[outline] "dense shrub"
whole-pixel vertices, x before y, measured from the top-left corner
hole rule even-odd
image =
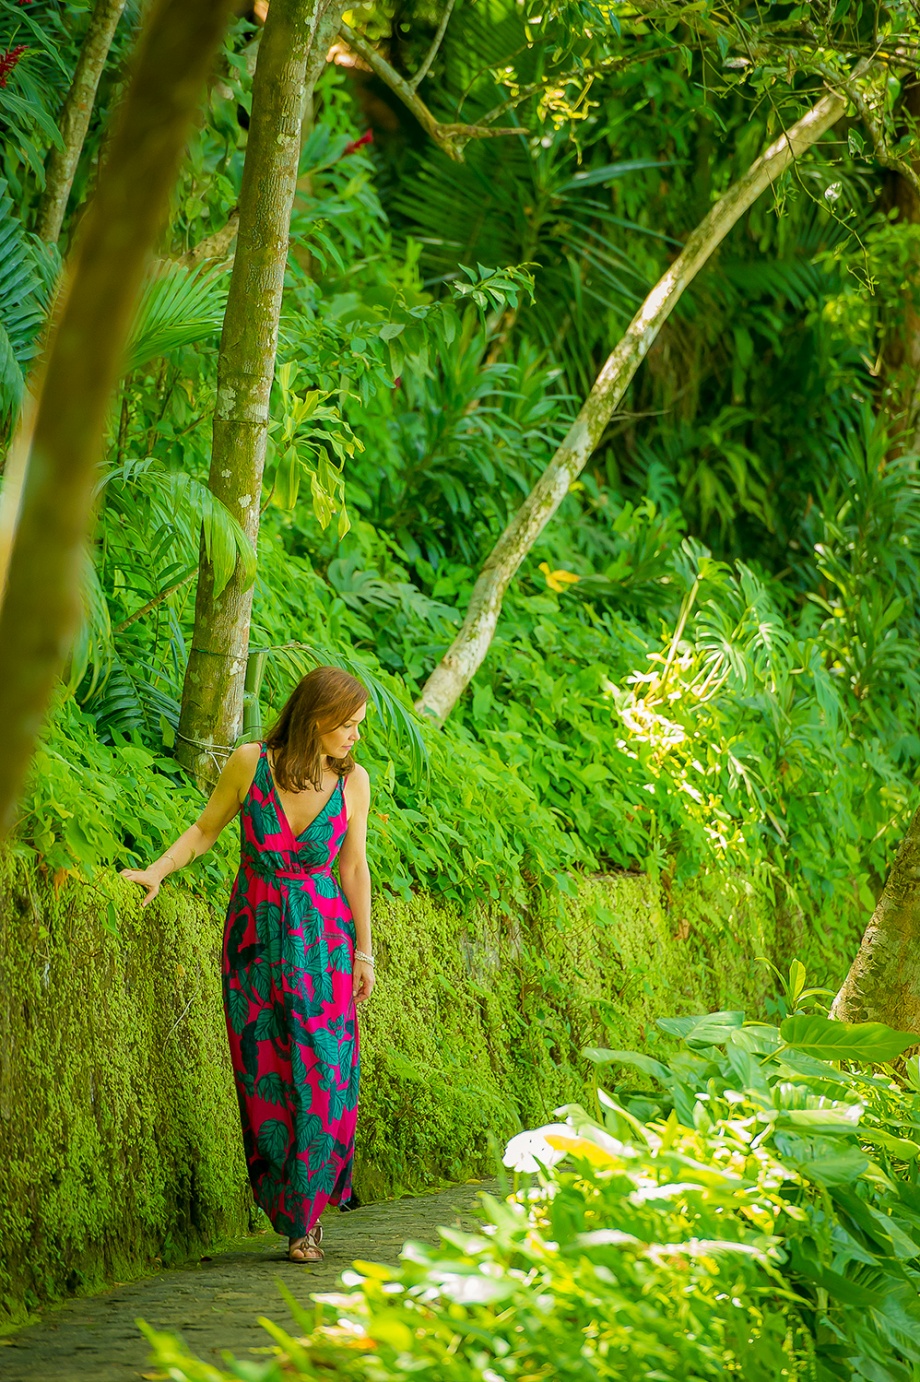
[[[361,1263],[343,1277],[343,1291],[318,1298],[318,1318],[294,1307],[296,1335],[270,1327],[277,1344],[273,1361],[214,1370],[198,1363],[166,1336],[154,1337],[157,1360],[177,1382],[217,1382],[221,1379],[335,1378],[390,1382],[421,1375],[462,1382],[551,1379],[744,1379],[771,1382],[780,1377],[908,1382],[920,1369],[920,1195],[915,1168],[920,1147],[920,1079],[915,1058],[897,1075],[889,1064],[914,1038],[875,1024],[848,1026],[807,1011],[801,966],[793,966],[786,998],[793,1011],[776,1028],[729,1011],[659,1022],[681,1045],[666,1063],[634,1052],[589,1051],[614,1076],[592,1115],[577,1105],[557,1110],[560,1121],[511,1139],[504,1160],[515,1171],[515,1188],[505,1199],[483,1196],[480,1232],[443,1231],[439,1249],[407,1244],[398,1269]],[[630,1068],[646,1077],[640,1090],[615,1076]]]

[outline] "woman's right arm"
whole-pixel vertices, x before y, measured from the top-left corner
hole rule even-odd
[[[196,822],[180,835],[159,858],[145,868],[120,870],[121,876],[148,889],[140,905],[146,906],[155,898],[165,878],[202,855],[212,846],[225,826],[237,815],[248,791],[255,773],[259,752],[258,744],[247,744],[233,751],[223,769],[218,782],[204,810]]]

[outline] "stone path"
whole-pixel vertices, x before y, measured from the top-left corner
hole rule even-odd
[[[9,1382],[135,1382],[154,1373],[148,1359],[148,1345],[134,1323],[139,1316],[154,1328],[180,1334],[197,1354],[212,1364],[220,1364],[222,1349],[241,1357],[259,1358],[249,1350],[265,1348],[271,1341],[256,1321],[263,1314],[286,1326],[291,1321],[277,1287],[280,1280],[300,1302],[308,1303],[311,1293],[333,1289],[340,1273],[356,1258],[395,1263],[406,1238],[437,1242],[437,1226],[470,1225],[471,1211],[480,1189],[494,1190],[493,1184],[471,1183],[433,1194],[366,1206],[346,1213],[329,1210],[324,1218],[326,1260],[306,1268],[286,1262],[286,1242],[269,1231],[237,1240],[207,1259],[126,1285],[100,1295],[73,1300],[47,1311],[42,1320],[0,1341],[0,1381]]]

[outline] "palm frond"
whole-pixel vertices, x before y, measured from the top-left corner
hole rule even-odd
[[[215,595],[219,595],[232,577],[238,560],[241,566],[241,574],[248,587],[254,581],[257,567],[256,552],[238,521],[205,484],[184,473],[167,473],[164,477],[164,486],[172,502],[199,521],[204,538],[207,557],[213,568]]]
[[[66,687],[74,694],[79,687],[81,701],[85,702],[105,685],[113,665],[114,651],[112,628],[107,599],[92,556],[87,552],[84,557],[84,566],[82,584],[83,615],[64,679]]]
[[[37,351],[40,328],[44,322],[51,285],[45,259],[37,254],[35,238],[28,233],[14,210],[6,182],[0,179],[0,418],[15,416],[21,404],[25,386],[26,367]]]
[[[140,302],[131,335],[125,367],[128,373],[178,348],[207,338],[220,331],[226,304],[229,278],[225,268],[204,267],[191,271],[177,264],[168,264],[160,267],[148,281]]]

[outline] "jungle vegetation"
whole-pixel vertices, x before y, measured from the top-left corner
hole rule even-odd
[[[380,887],[521,908],[535,888],[564,902],[572,871],[645,871],[664,882],[729,871],[839,938],[840,972],[823,976],[840,1017],[920,1032],[920,824],[911,824],[920,762],[917,587],[920,574],[920,17],[915,4],[532,0],[408,0],[348,9],[338,0],[258,0],[249,8],[196,0],[0,0],[0,422],[3,438],[0,805],[12,843],[60,879],[147,858],[186,824],[228,751],[267,724],[296,677],[320,660],[342,664],[367,681],[375,714],[364,748],[376,795],[369,848]],[[747,1082],[752,1128],[764,1106],[807,1112],[844,1101],[815,1138],[854,1127],[855,1089],[894,1164],[878,1173],[914,1186],[915,1155],[890,1143],[917,1116],[909,1086],[838,1062],[895,1059],[910,1043],[801,1051],[793,1070],[815,1087],[788,1096],[782,1051],[798,1047],[783,1028],[734,1040],[736,1021],[690,1043],[684,1066],[645,1068],[672,1100],[595,1110],[589,1144],[651,1147],[661,1118],[686,1122],[675,1079],[722,1099],[729,1077]],[[800,1355],[822,1376],[915,1377],[908,1325],[832,1344],[796,1316],[786,1331],[766,1312],[761,1375]],[[796,1278],[822,1302],[873,1267],[864,1251]],[[914,1191],[898,1191],[899,1300],[915,1292]],[[585,1231],[593,1184],[566,1180],[554,1236]],[[873,1182],[840,1231],[861,1242],[893,1208]],[[827,1152],[773,1129],[776,1155],[800,1177]],[[233,869],[230,847],[197,865],[186,885],[219,894]],[[822,1195],[864,1173],[855,1145],[813,1178]],[[747,1245],[751,1290],[775,1288],[774,1257]],[[489,1251],[504,1271],[518,1227],[499,1216]],[[707,1157],[697,1144],[732,1118],[720,1103],[679,1155]],[[761,1158],[750,1185],[783,1197],[774,1167]],[[731,1351],[724,1311],[713,1306],[712,1348]],[[579,1143],[580,1166],[608,1165]],[[467,1263],[487,1248],[455,1243]]]

